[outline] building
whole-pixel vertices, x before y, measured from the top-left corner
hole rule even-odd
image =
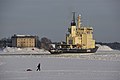
[[[22,48],[29,47],[37,47],[38,36],[24,35],[16,35],[15,33],[15,35],[11,37],[12,41],[12,47],[18,47]]]
[[[66,41],[67,45],[70,45],[70,48],[74,48],[75,47],[83,49],[88,49],[95,48],[95,40],[93,38],[93,28],[91,27],[87,27],[81,26],[81,15],[78,16],[77,22],[77,26],[76,27],[75,18],[75,12],[73,15],[73,19],[71,23],[71,25],[68,29],[68,32],[70,33],[66,34]]]

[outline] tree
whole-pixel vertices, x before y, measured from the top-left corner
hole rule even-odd
[[[51,44],[52,43],[51,40],[45,37],[41,38],[41,48],[45,48],[43,49],[49,50],[51,47],[50,43]]]

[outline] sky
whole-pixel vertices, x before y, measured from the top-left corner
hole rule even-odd
[[[76,16],[79,14],[83,15],[82,16],[82,25],[87,26],[92,26],[94,30],[93,35],[94,35],[94,39],[98,42],[120,42],[120,38],[119,34],[120,28],[120,0],[0,0],[0,39],[6,37],[10,37],[14,35],[15,34],[32,35],[36,35],[40,37],[38,38],[46,37],[52,40],[53,41],[65,41],[65,36],[67,32],[67,30],[70,25],[72,18],[72,12],[76,12]]]

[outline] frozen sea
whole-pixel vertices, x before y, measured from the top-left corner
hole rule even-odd
[[[49,55],[44,54],[40,55],[23,55],[19,54],[15,55],[8,55],[9,53],[8,51],[6,56],[5,54],[4,56],[3,51],[1,56],[0,54],[0,80],[120,80],[120,51],[97,51],[99,52],[88,54],[67,54]],[[41,71],[36,71],[38,63],[41,63]],[[33,71],[26,71],[27,69],[31,69]]]

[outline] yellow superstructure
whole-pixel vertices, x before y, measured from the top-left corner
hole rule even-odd
[[[69,34],[66,34],[66,41],[67,45],[70,45],[70,48],[75,48],[88,49],[95,48],[95,40],[93,38],[93,28],[91,27],[85,27],[81,26],[81,15],[79,15],[77,21],[77,25],[76,27],[75,19],[76,18],[73,18],[73,20],[70,27],[68,29]],[[72,15],[74,16],[72,17],[75,17],[75,13]]]

